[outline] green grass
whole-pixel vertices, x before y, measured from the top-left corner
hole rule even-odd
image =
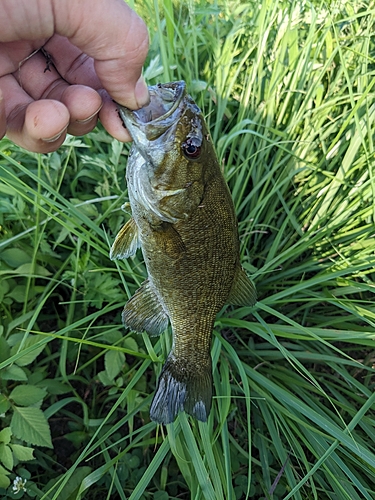
[[[182,413],[174,423],[162,428],[150,421],[148,412],[158,373],[171,345],[170,332],[155,340],[123,330],[120,318],[121,308],[146,276],[141,254],[120,264],[108,260],[109,247],[125,216],[119,207],[128,200],[124,176],[128,147],[111,139],[101,128],[81,139],[69,137],[58,152],[43,156],[25,152],[5,139],[0,142],[0,396],[1,427],[12,429],[10,441],[0,433],[0,477],[27,477],[27,495],[49,500],[88,499],[193,499],[352,500],[375,499],[375,396],[374,392],[375,300],[375,160],[374,156],[375,84],[374,2],[263,1],[183,2],[145,0],[135,5],[150,27],[151,47],[144,74],[150,84],[183,78],[206,117],[238,212],[242,263],[257,285],[259,301],[254,308],[224,308],[217,318],[212,344],[215,396],[208,424],[199,423]],[[30,400],[28,406],[12,390],[26,385]],[[16,444],[35,449],[33,461],[24,449],[14,448]],[[0,493],[16,499],[11,487]]]

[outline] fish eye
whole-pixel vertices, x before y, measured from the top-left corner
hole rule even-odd
[[[182,145],[182,149],[185,156],[189,159],[198,159],[201,153],[201,147],[188,142],[184,142]]]

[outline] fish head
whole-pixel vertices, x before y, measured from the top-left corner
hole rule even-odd
[[[202,113],[191,97],[187,94],[185,81],[149,86],[150,103],[136,112],[120,106],[119,113],[134,142],[133,147],[138,165],[137,171],[131,180],[136,186],[137,201],[148,207],[164,221],[173,222],[187,218],[201,203],[212,161],[217,162],[215,152]]]

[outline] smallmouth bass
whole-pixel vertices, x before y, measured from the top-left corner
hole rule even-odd
[[[216,315],[225,304],[252,305],[256,302],[255,288],[240,265],[237,221],[231,194],[223,176],[201,111],[186,91],[185,81],[149,86],[150,104],[134,112],[119,105],[120,116],[134,141],[129,156],[126,175],[132,217],[119,232],[112,246],[110,259],[126,259],[141,247],[149,277],[124,307],[122,318],[125,326],[137,332],[145,331],[152,335],[159,335],[166,329],[170,320],[173,334],[173,347],[162,369],[150,410],[150,418],[159,423],[167,424],[172,422],[179,411],[185,411],[201,421],[206,421],[211,408],[212,394],[212,366],[210,353],[211,337]]]

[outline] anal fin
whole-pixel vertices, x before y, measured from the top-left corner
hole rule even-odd
[[[248,277],[246,273],[242,267],[238,265],[233,282],[232,288],[226,303],[241,306],[252,306],[256,303],[257,297],[255,286],[251,280]]]
[[[122,313],[122,319],[125,326],[137,332],[141,332],[145,331],[153,336],[160,335],[168,327],[168,317],[161,304],[151,283],[147,279],[126,304]]]
[[[138,229],[134,219],[131,217],[121,229],[117,235],[113,244],[110,251],[110,260],[121,259],[125,259],[135,254],[138,247],[140,247],[140,243],[138,233]]]

